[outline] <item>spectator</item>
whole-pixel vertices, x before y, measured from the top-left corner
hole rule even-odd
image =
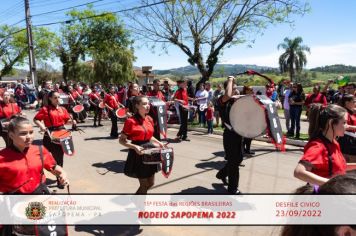
[[[199,89],[196,93],[195,96],[197,102],[198,108],[199,119],[199,123],[201,127],[205,126],[206,121],[205,112],[206,114],[208,96],[209,96],[208,92],[205,90],[203,82],[198,85]]]
[[[302,85],[299,82],[298,84],[294,84],[292,88],[292,91],[289,96],[290,112],[291,123],[291,127],[288,132],[286,136],[294,136],[294,131],[296,131],[296,136],[295,136],[298,140],[300,137],[300,119],[302,111],[302,107],[305,101],[305,95],[303,91]]]
[[[165,101],[170,101],[173,94],[173,91],[172,91],[168,82],[169,81],[164,81],[163,83],[163,87],[162,92],[165,98]]]
[[[16,88],[15,95],[16,100],[19,107],[23,110],[25,106],[25,104],[27,101],[27,95],[23,85],[22,84],[18,84],[18,87]]]
[[[195,96],[195,88],[193,84],[193,81],[192,80],[188,80],[187,85],[187,89],[188,97],[190,98],[194,98]],[[188,112],[188,120],[189,122],[193,122],[194,116],[194,110],[192,109],[191,108]],[[194,102],[193,100],[190,100],[188,101],[190,106],[192,106]]]
[[[284,100],[283,104],[284,112],[285,122],[287,131],[291,130],[290,129],[290,110],[289,97],[292,90],[293,85],[292,81],[284,92]]]
[[[216,127],[218,127],[220,123],[220,117],[219,113],[218,104],[217,102],[219,97],[223,95],[224,93],[224,91],[222,89],[222,84],[218,84],[216,89],[213,94],[213,98],[212,100],[214,107],[214,114],[216,123]]]
[[[206,117],[208,129],[208,134],[212,134],[213,132],[213,123],[214,115],[213,117],[214,111],[214,106],[212,102],[209,102],[208,105],[208,107],[206,111]]]
[[[206,82],[205,85],[205,89],[208,93],[208,98],[207,102],[210,103],[208,102],[212,101],[213,97],[213,93],[214,93],[213,89],[211,88],[211,84],[210,82]]]
[[[309,108],[311,104],[319,103],[325,106],[327,105],[327,101],[326,96],[322,93],[320,91],[320,87],[319,85],[315,85],[313,88],[313,94],[308,95],[305,101],[305,105],[307,108],[306,116],[307,115],[308,117]]]

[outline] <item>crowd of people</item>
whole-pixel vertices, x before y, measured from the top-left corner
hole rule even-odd
[[[209,82],[199,84],[195,90],[192,83],[183,79],[178,81],[175,89],[167,82],[161,83],[159,79],[154,80],[151,86],[140,87],[136,82],[130,82],[126,85],[109,85],[105,87],[100,83],[89,85],[83,83],[63,82],[53,84],[46,80],[38,91],[24,80],[18,87],[8,86],[2,89],[0,117],[1,121],[1,134],[6,144],[6,148],[0,151],[0,193],[50,193],[44,184],[43,168],[56,175],[58,188],[63,188],[69,181],[63,167],[63,151],[60,145],[51,139],[51,132],[66,129],[64,125],[70,122],[75,130],[78,123],[85,122],[86,113],[90,111],[94,114],[93,127],[103,126],[102,119],[108,117],[111,121],[110,137],[119,139],[120,144],[129,149],[124,171],[126,176],[138,179],[139,187],[135,194],[146,194],[154,184],[154,174],[160,170],[160,165],[146,165],[141,158],[145,149],[155,147],[164,148],[168,145],[161,140],[159,126],[155,117],[150,115],[151,109],[149,98],[154,97],[166,103],[168,109],[173,106],[179,117],[180,127],[175,139],[177,142],[188,141],[188,122],[194,120],[197,112],[199,126],[208,128],[207,133],[213,133],[214,124],[224,128],[222,145],[225,152],[225,166],[215,175],[227,188],[228,194],[239,194],[239,168],[243,160],[244,153],[253,154],[250,149],[252,140],[241,136],[233,130],[229,117],[231,108],[240,95],[245,96],[254,94],[253,88],[245,85],[240,93],[234,77],[229,76],[224,84],[218,84],[214,91]],[[288,136],[300,136],[300,116],[305,105],[309,122],[309,140],[305,147],[303,155],[294,172],[295,177],[304,181],[310,185],[322,186],[335,176],[344,176],[350,168],[348,164],[355,155],[355,145],[349,144],[355,140],[343,138],[345,131],[355,133],[356,127],[355,85],[347,85],[332,96],[328,96],[329,82],[322,92],[319,86],[314,86],[312,94],[305,96],[301,84],[285,83],[285,89],[279,89],[270,84],[266,86],[265,94],[277,105],[279,100],[283,105]],[[33,120],[43,133],[43,146],[33,146],[33,127],[30,121],[23,117],[22,109],[39,107]],[[120,108],[125,110],[124,128],[119,132],[117,123],[122,118],[117,115]],[[82,105],[84,111],[77,111],[75,106]],[[19,164],[13,165],[15,159]]]

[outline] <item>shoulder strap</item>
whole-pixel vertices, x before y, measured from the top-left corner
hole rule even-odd
[[[43,152],[42,145],[39,145],[39,149],[41,162],[42,166],[41,171],[41,180],[42,182],[42,178],[44,174],[44,163]]]
[[[47,110],[49,119],[52,127],[54,127],[53,122],[51,118],[49,106],[45,106]]]
[[[329,175],[331,178],[333,174],[333,170],[332,155],[331,150],[328,148],[327,143],[328,142],[330,141],[328,140],[322,135],[319,136],[319,137],[321,140],[323,144],[327,150],[328,154],[328,163]]]

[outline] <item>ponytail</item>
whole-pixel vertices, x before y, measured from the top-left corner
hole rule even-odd
[[[314,139],[318,137],[321,132],[326,131],[330,128],[328,123],[330,119],[331,121],[332,119],[332,124],[336,124],[345,116],[346,110],[340,106],[331,104],[325,107],[324,108],[322,104],[311,104],[308,117],[309,121],[309,127],[308,131],[309,137],[310,139]]]

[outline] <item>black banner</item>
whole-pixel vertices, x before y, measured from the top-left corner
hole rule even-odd
[[[149,97],[149,99],[151,107],[152,112],[150,112],[150,114],[154,120],[158,125],[157,128],[159,129],[159,133],[165,138],[167,137],[167,116],[166,103],[161,100],[155,97]]]
[[[169,149],[162,149],[161,152],[161,166],[163,177],[164,175],[167,179],[168,178],[173,168],[173,164],[174,156],[173,149],[171,148],[167,148]]]
[[[68,236],[67,226],[63,225],[37,225],[39,226],[35,226],[36,234],[36,236],[50,236],[54,235],[59,236]]]
[[[74,145],[73,141],[72,136],[71,136],[64,138],[60,140],[60,142],[62,149],[65,155],[66,154],[68,156],[73,156],[75,151],[74,149]]]

